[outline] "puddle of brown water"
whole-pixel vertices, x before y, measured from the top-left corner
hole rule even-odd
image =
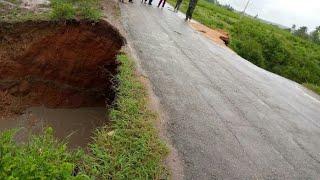
[[[12,128],[22,128],[17,135],[17,141],[21,142],[25,141],[30,133],[34,134],[38,134],[46,127],[51,127],[54,129],[56,137],[63,140],[68,137],[68,144],[70,148],[84,147],[91,141],[91,138],[96,128],[103,126],[106,122],[106,109],[101,107],[82,108],[72,109],[53,109],[42,107],[32,107],[27,109],[26,113],[18,117],[14,118],[6,118],[0,119],[0,131],[8,130]]]

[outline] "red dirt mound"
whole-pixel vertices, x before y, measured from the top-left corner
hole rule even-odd
[[[21,99],[24,105],[28,106],[39,105],[44,105],[48,107],[69,107],[92,106],[104,105],[106,99],[110,102],[114,98],[113,83],[113,78],[116,74],[117,68],[116,56],[124,43],[122,36],[111,25],[104,21],[94,24],[87,22],[74,22],[63,23],[41,22],[27,22],[16,24],[0,24],[0,91],[6,92],[12,97]]]

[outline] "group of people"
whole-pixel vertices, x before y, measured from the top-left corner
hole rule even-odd
[[[194,11],[197,4],[198,0],[190,0],[188,8],[186,14],[186,18],[185,20],[187,21],[192,19],[192,15]],[[174,10],[174,12],[178,12],[183,1],[184,0],[177,0],[176,3]],[[161,5],[162,9],[165,5],[166,4],[166,0],[159,0],[158,6],[156,7],[160,7]],[[146,5],[147,1],[148,1],[148,4],[151,5],[153,0],[145,0],[141,0],[142,4],[144,2]],[[133,3],[133,0],[129,0],[129,2]],[[122,3],[125,0],[121,0]]]

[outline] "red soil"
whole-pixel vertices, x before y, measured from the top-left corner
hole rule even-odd
[[[69,107],[92,106],[104,105],[106,99],[111,101],[114,96],[112,77],[116,74],[117,63],[115,58],[124,42],[122,36],[110,25],[106,22],[101,22],[94,24],[83,22],[70,22],[66,24],[43,22],[26,22],[18,24],[0,24],[0,91],[7,92],[11,97],[22,99],[24,105],[28,106],[39,105],[44,105],[50,107]]]

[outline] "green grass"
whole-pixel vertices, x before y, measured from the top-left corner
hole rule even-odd
[[[111,123],[99,129],[93,138],[94,142],[88,147],[89,151],[86,155],[83,150],[71,151],[67,149],[66,143],[56,140],[53,136],[53,131],[50,127],[41,135],[32,137],[25,144],[17,144],[13,139],[15,131],[5,131],[0,136],[0,178],[10,179],[168,179],[168,173],[163,164],[163,161],[168,152],[165,144],[159,139],[158,134],[154,126],[157,116],[147,108],[148,97],[145,88],[138,78],[135,74],[135,66],[132,60],[128,59],[125,55],[119,55],[118,60],[121,64],[117,78],[119,82],[117,97],[114,107],[109,111]]]
[[[51,0],[51,5],[52,9],[51,16],[53,20],[62,20],[75,19],[73,18],[78,17],[81,19],[89,20],[94,21],[98,21],[102,16],[102,14],[100,6],[100,1],[98,0]]]
[[[194,13],[193,18],[205,25],[211,28],[217,28],[226,30],[231,36],[231,40],[230,47],[242,57],[250,61],[258,66],[287,78],[295,81],[301,84],[306,83],[312,84],[315,86],[320,86],[320,45],[314,43],[308,40],[294,36],[290,31],[282,29],[276,26],[265,23],[257,19],[239,14],[212,3],[205,0],[199,0],[198,5]],[[188,1],[183,1],[181,11],[186,12]],[[170,3],[174,4],[176,0],[169,0]]]
[[[305,83],[304,85],[303,83],[304,86],[313,91],[319,94],[320,94],[320,86],[319,86],[312,84]]]
[[[88,177],[81,173],[73,176],[73,172],[76,166],[76,163],[81,160],[82,151],[72,152],[68,152],[67,148],[65,143],[59,142],[53,137],[53,130],[49,128],[45,130],[43,135],[31,137],[27,143],[21,144],[17,144],[14,138],[18,130],[13,130],[2,132],[0,135],[0,179],[74,179],[83,179]]]
[[[57,21],[75,19],[75,18],[83,20],[94,21],[99,21],[102,16],[102,11],[100,5],[100,0],[50,0],[51,3],[49,8],[52,8],[48,11],[44,12],[36,12],[38,13],[19,8],[21,7],[7,8],[3,13],[0,9],[1,14],[0,15],[0,21],[13,22],[23,22],[29,20],[37,21],[38,20],[50,20]],[[19,4],[20,1],[16,0],[11,0]],[[0,4],[0,8],[4,8],[4,4]]]

